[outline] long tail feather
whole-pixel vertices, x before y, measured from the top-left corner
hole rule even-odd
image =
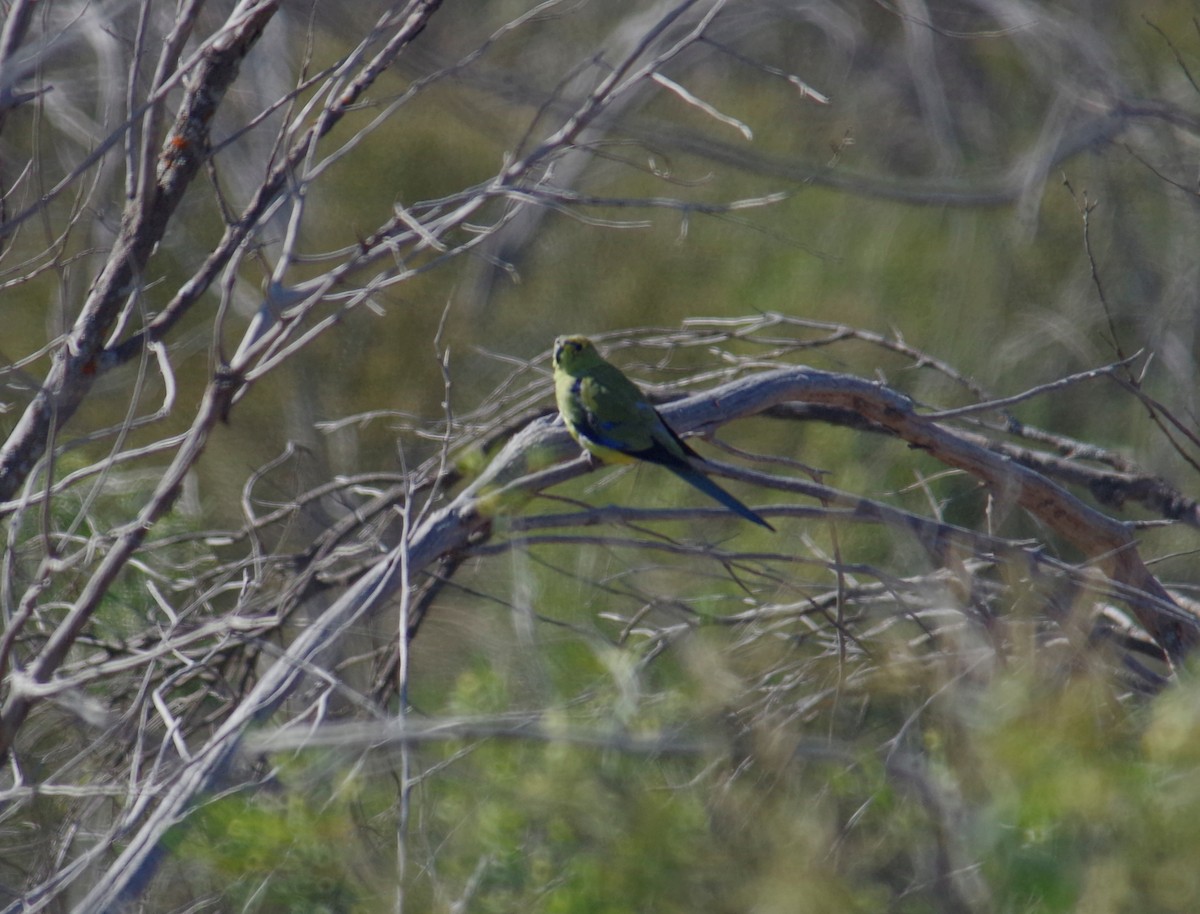
[[[700,472],[689,467],[685,468],[681,467],[669,466],[668,468],[682,479],[730,510],[747,520],[774,532],[776,530],[765,519]]]

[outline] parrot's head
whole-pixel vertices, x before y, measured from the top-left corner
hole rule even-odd
[[[558,369],[569,374],[573,374],[593,366],[603,361],[590,339],[580,335],[561,336],[556,339],[553,358],[554,364]]]

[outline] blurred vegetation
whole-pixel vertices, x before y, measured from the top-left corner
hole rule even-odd
[[[1200,907],[1200,688],[1188,670],[1157,697],[1133,688],[1112,651],[1045,634],[1043,596],[1017,590],[992,620],[930,647],[917,616],[897,622],[857,662],[798,620],[774,632],[728,621],[743,605],[778,597],[755,572],[739,577],[608,543],[567,542],[473,559],[440,597],[412,648],[412,716],[531,715],[562,729],[563,740],[457,739],[403,747],[307,750],[255,760],[260,788],[213,796],[171,835],[170,860],[148,903],[156,910],[182,909],[189,899],[221,898],[214,911],[319,912],[413,911],[650,912],[1186,912]],[[730,56],[706,57],[679,81],[754,131],[752,144],[665,91],[634,113],[573,187],[603,198],[675,195],[703,204],[787,191],[774,205],[719,214],[599,205],[574,214],[552,211],[500,258],[462,257],[383,293],[254,389],[212,438],[184,510],[156,531],[165,565],[199,562],[226,544],[181,551],[172,536],[240,523],[246,480],[297,442],[300,450],[254,488],[256,498],[280,504],[335,474],[401,471],[436,453],[439,442],[413,431],[474,410],[524,363],[544,372],[557,333],[595,334],[773,312],[898,336],[1002,397],[1143,350],[1153,354],[1142,385],[1195,426],[1197,316],[1195,132],[1139,122],[1111,143],[1097,139],[1006,200],[973,200],[967,190],[996,187],[1019,154],[1062,125],[1049,114],[1065,85],[1167,100],[1196,114],[1200,46],[1192,3],[999,4],[1009,18],[987,16],[984,4],[945,9],[863,2],[806,6],[763,33],[739,19],[739,51],[803,80],[833,101],[822,107]],[[327,174],[306,215],[304,245],[314,253],[354,245],[393,209],[484,182],[519,145],[557,75],[586,62],[640,4],[587,2],[531,22],[461,74],[425,93]],[[780,423],[755,419],[721,435],[741,448],[788,457],[827,470],[829,484],[983,528],[988,507],[977,487],[890,440],[811,422],[799,440],[780,440]],[[1020,421],[1112,449],[1194,492],[1195,472],[1157,430],[1145,406],[1101,382],[1022,403]],[[529,4],[495,1],[439,12],[428,34],[359,114],[363,124],[422,73],[464,55]],[[36,350],[67,323],[83,280],[58,274],[4,294],[3,360]],[[880,379],[937,408],[969,402],[963,389],[866,344],[805,349],[806,364]],[[207,253],[222,221],[210,197],[193,194],[182,228],[156,259],[142,308],[154,312]],[[798,562],[846,552],[846,562],[898,564],[908,546],[873,528],[788,526]],[[718,347],[656,348],[646,336],[622,341],[613,358],[640,379],[670,384],[712,366]],[[654,508],[686,500],[682,489],[645,470],[561,486],[554,496]],[[188,317],[172,349],[182,402],[195,400],[212,367],[209,311]],[[1078,73],[1097,61],[1038,59],[1037,29],[1087,29],[1110,63],[1105,82]],[[116,584],[100,621],[102,641],[130,639],[153,610],[143,586]],[[1147,529],[1143,546],[1174,582],[1199,585],[1192,534]],[[314,65],[334,60],[364,14],[348,4],[315,4]],[[100,394],[73,421],[80,430],[121,422],[129,403]],[[237,331],[248,323],[271,264],[245,269]],[[636,623],[639,601],[681,624],[672,641],[647,636]],[[82,749],[80,733],[57,744],[47,722],[31,742],[53,760]],[[129,513],[120,496],[88,505],[87,520],[101,530]],[[749,549],[758,534],[722,520],[704,535]],[[9,433],[27,393],[11,383],[0,431]],[[933,185],[963,187],[962,199],[899,200]],[[187,424],[184,410],[130,439],[150,441]],[[288,25],[293,68],[305,43],[307,10]],[[102,443],[81,445],[58,475],[103,453]],[[300,550],[311,531],[291,529],[270,546]],[[629,734],[660,740],[652,751],[620,748]],[[227,153],[214,173],[232,184],[239,159]],[[1039,535],[1034,522],[1012,517],[1006,534]],[[55,527],[70,526],[80,503],[60,503]],[[772,173],[769,163],[810,171],[811,181]],[[45,373],[45,358],[21,368],[28,385]],[[141,406],[152,411],[163,392],[148,381]],[[117,474],[136,496],[154,480]],[[943,98],[922,96],[926,64]],[[726,350],[756,358],[764,349],[731,341]],[[816,580],[794,584],[800,601],[819,592]],[[684,134],[710,137],[695,149],[671,142]],[[58,827],[49,797],[37,828]],[[727,149],[763,157],[736,168]],[[611,748],[574,737],[611,734]]]
[[[1156,704],[1114,700],[1110,673],[1086,657],[1056,652],[1052,661],[1031,652],[992,675],[953,676],[892,664],[869,682],[849,685],[806,719],[761,721],[730,754],[664,750],[647,756],[557,743],[481,740],[413,751],[406,763],[427,772],[412,795],[418,813],[408,840],[431,860],[407,878],[408,903],[418,910],[543,911],[927,911],[981,909],[1020,911],[1185,911],[1200,892],[1189,863],[1197,846],[1200,793],[1191,788],[1200,747],[1195,685],[1184,685]],[[253,910],[379,910],[394,894],[395,834],[399,757],[376,750],[351,758],[311,752],[285,763],[276,792],[215,800],[175,849],[197,889],[209,878],[227,887],[229,904],[253,898]],[[763,662],[713,669],[735,652],[736,633],[707,634],[686,668],[658,669],[630,707],[629,690],[588,664],[575,667],[576,694],[562,694],[564,736],[585,720],[603,729],[718,733],[747,708],[734,707]],[[512,709],[511,672],[491,665],[464,670],[445,699],[456,712]],[[574,663],[576,645],[540,645],[542,664]],[[943,856],[963,866],[950,886],[933,877]],[[713,680],[723,682],[722,708],[714,706]]]

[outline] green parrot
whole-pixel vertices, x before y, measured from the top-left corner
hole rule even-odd
[[[774,531],[768,522],[702,473],[705,461],[671,429],[634,383],[600,355],[590,340],[583,336],[564,336],[556,339],[553,358],[557,405],[571,436],[587,451],[604,462],[631,462],[643,460],[662,466],[743,518]]]

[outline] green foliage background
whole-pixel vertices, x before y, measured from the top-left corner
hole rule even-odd
[[[1199,693],[1189,676],[1157,699],[1125,692],[1107,662],[1031,638],[1028,651],[980,667],[917,661],[903,627],[869,675],[855,678],[817,646],[703,622],[660,657],[604,617],[603,596],[577,582],[623,576],[638,557],[599,546],[590,552],[546,546],[487,567],[439,603],[414,645],[413,707],[421,717],[549,712],[565,729],[700,738],[709,749],[636,753],[556,741],[478,739],[400,750],[311,751],[269,760],[268,789],[214,798],[177,832],[155,904],[217,894],[226,911],[378,911],[393,903],[400,884],[408,911],[655,912],[1184,912],[1200,906]],[[552,211],[511,260],[519,283],[466,258],[386,293],[379,315],[362,311],[249,396],[209,448],[189,524],[232,523],[246,476],[296,439],[308,449],[293,485],[330,473],[398,469],[398,447],[410,466],[436,447],[400,429],[441,417],[446,393],[434,337],[449,351],[450,409],[469,413],[511,372],[511,358],[544,364],[552,337],[775,312],[899,335],[1003,396],[1118,357],[1084,247],[1082,208],[1090,202],[1089,239],[1122,351],[1157,352],[1145,389],[1187,411],[1194,403],[1197,213],[1194,191],[1170,186],[1122,140],[1091,145],[1005,202],[911,203],[894,197],[939,181],[991,188],[1040,134],[1054,93],[1011,35],[931,35],[956,121],[952,149],[925,131],[912,88],[887,77],[904,72],[905,21],[885,4],[847,4],[856,32],[850,47],[800,25],[763,38],[754,52],[833,98],[826,107],[727,59],[688,74],[688,88],[755,131],[751,145],[664,93],[637,118],[663,131],[691,129],[817,174],[807,183],[676,151],[649,167],[646,147],[619,149],[587,170],[578,189],[602,197],[675,194],[713,203],[787,189],[783,203],[719,216],[595,206],[588,217],[639,223],[604,228]],[[397,203],[432,199],[488,177],[535,117],[537,69],[521,69],[521,36],[486,57],[472,78],[428,92],[330,175],[306,223],[314,251],[352,244]],[[1170,98],[1196,112],[1182,66],[1200,60],[1192,4],[1116,2],[1056,11],[1067,23],[1099,32],[1128,97]],[[1135,455],[1140,464],[1188,486],[1194,478],[1133,399],[1085,386],[1023,405],[1022,420]],[[841,430],[813,426],[800,441],[779,441],[776,427],[755,421],[738,429],[737,444],[829,469],[833,485],[874,497],[915,483],[920,457]],[[921,400],[952,407],[958,394],[861,345],[812,350],[812,365],[883,378]],[[444,58],[463,53],[525,5],[495,1],[441,16],[428,44]],[[564,60],[585,60],[626,4],[589,4],[559,23],[553,47]],[[607,487],[565,490],[583,499],[669,504],[685,495],[637,472]],[[656,593],[709,594],[713,616],[736,609],[739,590],[671,568],[655,571]],[[703,368],[711,351],[628,352],[632,373],[669,380]],[[5,351],[31,351],[55,315],[15,304],[7,309]],[[1192,175],[1195,149],[1160,124],[1156,167]],[[947,517],[979,522],[980,505],[950,482],[938,490]],[[204,348],[188,349],[186,327],[177,363],[186,392],[209,371]],[[186,237],[162,256],[163,290],[191,264]],[[761,677],[798,674],[780,706],[761,706]],[[850,534],[845,542],[862,562],[899,547]],[[220,224],[199,198],[187,224],[202,239]],[[120,419],[102,397],[77,419],[81,426]],[[1191,546],[1167,562],[1176,579],[1196,580]],[[316,56],[336,54],[337,25],[326,20]],[[316,424],[359,413],[379,415],[321,434]],[[404,829],[397,829],[405,772],[414,779]],[[122,630],[137,609],[133,592],[110,621]],[[996,621],[1019,644],[1024,618]],[[1165,553],[1173,533],[1149,534],[1147,542]],[[502,92],[485,84],[494,73],[512,73]],[[953,885],[931,879],[952,859]]]
[[[843,685],[833,661],[820,674],[832,696],[809,714],[764,716],[745,755],[641,756],[575,746],[488,740],[415,750],[410,763],[429,772],[414,790],[405,881],[408,909],[543,912],[710,911],[801,912],[985,910],[1034,912],[1187,911],[1200,899],[1193,863],[1200,797],[1191,787],[1197,750],[1194,686],[1184,684],[1159,701],[1115,700],[1109,672],[1078,656],[1033,651],[986,676],[885,664],[869,681]],[[1084,250],[1081,205],[1091,201],[1090,239],[1124,348],[1193,348],[1195,314],[1177,303],[1171,286],[1193,275],[1195,210],[1117,143],[1076,155],[1014,202],[988,206],[910,205],[815,185],[794,187],[788,201],[731,218],[594,210],[595,218],[645,220],[640,227],[606,231],[553,212],[514,262],[520,281],[485,282],[480,264],[461,264],[399,289],[382,318],[364,317],[310,355],[340,370],[292,376],[315,419],[383,408],[437,416],[443,391],[431,338],[444,313],[455,405],[470,409],[507,369],[493,354],[542,359],[552,336],[774,311],[892,333],[964,369],[983,386],[1004,394],[1115,358]],[[441,606],[416,643],[418,713],[487,714],[560,707],[564,722],[633,731],[721,733],[729,716],[748,715],[749,682],[787,657],[787,648],[737,650],[738,633],[703,628],[678,655],[643,667],[615,648],[594,604],[571,592],[571,571],[582,564],[620,566],[623,557],[539,554],[538,559],[569,573],[550,577],[537,561],[513,565],[514,607]],[[226,885],[232,906],[264,911],[376,911],[394,896],[399,759],[395,752],[302,756],[285,762],[278,793],[216,801],[179,847],[199,883]],[[937,155],[904,112],[890,113],[876,82],[804,45],[790,66],[835,101],[822,109],[732,66],[701,72],[688,87],[755,129],[755,149],[823,166],[847,137],[832,173],[887,175],[884,184],[937,174]],[[322,203],[321,246],[373,223],[372,203],[428,199],[482,177],[525,126],[529,108],[469,94],[427,97],[368,162],[354,161]],[[988,106],[987,129],[964,118],[958,165],[976,176],[1002,170],[1036,135],[1047,98],[1009,42],[936,40],[948,66],[970,72]],[[1034,401],[1021,417],[1061,432],[1134,452],[1148,465],[1177,468],[1136,404],[1087,391]],[[1115,4],[1100,25],[1145,95],[1173,91],[1180,67],[1146,19],[1173,35],[1189,30],[1180,5]],[[865,493],[912,481],[905,457],[818,427],[791,447],[750,426],[744,439],[834,470],[836,484]],[[673,176],[714,201],[762,194],[778,183],[678,154],[668,163]],[[239,413],[226,445],[245,466],[279,446],[259,430],[280,424],[272,397],[260,397]],[[343,432],[334,468],[389,464],[396,442],[387,422]],[[660,179],[610,162],[587,173],[585,191],[610,196],[663,193]],[[902,24],[882,7],[859,4],[870,54],[893,54]],[[516,610],[568,624],[523,641],[506,616]],[[838,349],[813,364],[907,381]],[[603,493],[614,499],[675,499],[639,476]],[[955,887],[928,881],[934,857],[954,853],[966,868]],[[665,96],[647,114],[695,128],[699,117]],[[1177,363],[1147,377],[1152,391],[1178,386]],[[673,355],[672,372],[703,366],[704,353]],[[206,504],[219,513],[223,479],[208,479]],[[944,398],[946,391],[915,388],[915,397]],[[918,766],[907,778],[887,766]],[[829,758],[809,749],[824,740]]]

